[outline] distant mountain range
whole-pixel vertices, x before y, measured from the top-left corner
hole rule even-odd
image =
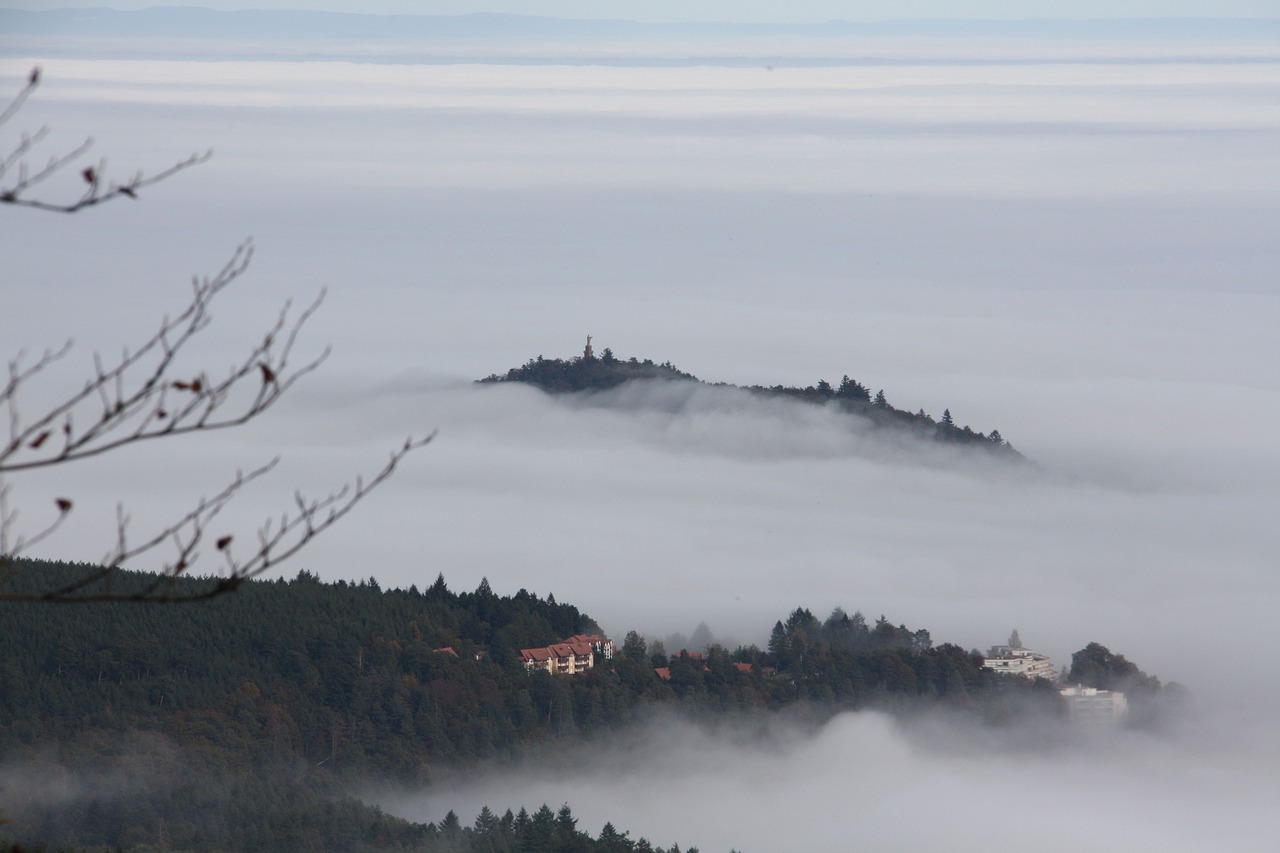
[[[0,8],[0,56],[93,59],[336,61],[387,64],[468,64],[585,65],[624,67],[870,67],[925,64],[948,65],[1007,63],[1139,64],[1178,61],[1184,44],[1194,41],[1257,43],[1280,42],[1280,19],[1201,19],[1179,18],[999,21],[923,20],[858,23],[841,21],[807,24],[755,24],[722,22],[650,23],[616,20],[582,20],[504,14],[434,15],[378,15],[309,11],[220,11],[189,7],[159,7],[133,11],[106,9],[64,9],[35,12]],[[850,55],[848,47],[827,52],[799,46],[811,39],[816,44],[910,37],[936,39],[1001,39],[1048,46],[1087,42],[1093,49],[1065,57],[1059,48],[1052,57],[1023,56],[998,60],[960,56],[885,55],[883,50]],[[1217,57],[1196,53],[1185,58],[1200,64],[1275,60],[1265,49],[1256,56],[1235,49]],[[581,52],[573,46],[623,42],[635,48]],[[1149,56],[1121,48],[1136,43],[1165,45]]]
[[[188,7],[158,7],[131,11],[101,8],[28,11],[0,8],[0,35],[34,37],[260,39],[291,41],[319,39],[406,41],[427,38],[519,38],[708,37],[780,35],[826,37],[920,35],[929,36],[980,36],[1134,38],[1170,37],[1181,38],[1280,37],[1280,19],[1152,18],[1076,20],[923,20],[868,22],[833,21],[808,24],[771,24],[718,22],[650,23],[616,20],[583,20],[505,14],[431,15],[381,15],[303,11],[250,10],[225,11]]]

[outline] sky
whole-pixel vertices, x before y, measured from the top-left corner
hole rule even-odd
[[[1068,4],[1043,0],[966,0],[957,3],[944,0],[855,0],[799,0],[784,3],[773,0],[697,0],[693,2],[654,0],[641,4],[619,0],[366,0],[357,4],[346,0],[200,0],[193,2],[146,0],[15,0],[14,7],[33,10],[87,7],[140,9],[157,6],[191,6],[222,10],[259,9],[290,9],[379,14],[453,15],[479,13],[500,13],[586,19],[615,19],[660,22],[699,20],[768,23],[948,18],[969,19],[1168,17],[1278,17],[1275,5],[1267,0],[1090,0]]]
[[[183,305],[190,276],[213,273],[247,237],[257,249],[249,274],[222,297],[190,368],[226,365],[270,323],[283,301],[328,294],[302,337],[302,351],[334,355],[271,413],[241,429],[136,449],[71,470],[10,482],[28,525],[60,494],[76,497],[75,517],[43,554],[93,560],[106,549],[120,498],[140,531],[279,452],[281,468],[225,515],[235,531],[289,506],[295,486],[314,493],[376,468],[408,434],[438,436],[321,544],[283,570],[424,587],[441,571],[453,589],[531,590],[579,605],[610,633],[690,631],[702,620],[721,638],[763,643],[772,624],[797,606],[881,615],[968,648],[1003,642],[1011,630],[1061,664],[1093,640],[1200,695],[1209,720],[1188,736],[1013,757],[996,749],[939,754],[928,738],[867,714],[841,718],[813,738],[785,730],[747,750],[735,733],[636,735],[648,747],[625,775],[609,750],[584,752],[579,787],[621,786],[629,806],[568,795],[545,765],[527,768],[538,793],[662,842],[749,850],[772,803],[733,788],[740,809],[723,816],[679,813],[715,779],[778,772],[795,802],[875,781],[846,768],[896,762],[897,775],[857,813],[888,840],[923,792],[944,799],[955,834],[976,846],[985,794],[998,786],[1023,806],[1097,815],[1065,838],[1104,837],[1109,850],[1155,835],[1170,849],[1207,850],[1231,813],[1230,850],[1273,835],[1280,663],[1268,654],[1280,592],[1280,468],[1275,219],[1280,51],[1267,41],[926,39],[906,35],[876,39],[543,44],[469,40],[383,56],[367,45],[325,45],[327,60],[269,58],[270,48],[211,46],[182,61],[121,49],[52,54],[40,42],[3,43],[0,85],[13,90],[38,61],[45,78],[20,127],[50,126],[49,146],[67,148],[91,133],[109,171],[153,170],[212,146],[210,162],[126,202],[65,217],[1,208],[0,338],[7,357],[76,339],[73,355],[20,399],[25,412],[80,382],[92,352],[115,353]],[[667,361],[712,382],[805,384],[849,374],[901,406],[999,432],[1037,464],[1017,472],[879,439],[830,411],[746,399],[719,389],[638,388],[586,401],[552,400],[529,388],[471,385],[537,355],[573,357],[591,333],[596,349]],[[396,800],[400,812],[426,819],[510,792],[510,784],[485,776],[447,802],[434,795]],[[844,821],[816,821],[803,849],[829,849]],[[901,850],[938,844],[914,826]],[[1013,834],[988,849],[1020,849]]]

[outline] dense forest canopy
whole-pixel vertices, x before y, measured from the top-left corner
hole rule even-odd
[[[757,396],[791,400],[802,403],[835,406],[845,413],[862,417],[876,427],[936,442],[955,444],[991,452],[1002,458],[1020,460],[1024,458],[994,429],[985,435],[967,426],[958,426],[948,408],[938,420],[921,410],[915,413],[894,407],[882,389],[873,395],[867,386],[845,375],[837,385],[822,379],[807,387],[753,385],[744,387],[715,382],[715,387],[739,389]],[[500,375],[494,374],[477,381],[482,384],[513,382],[529,384],[553,394],[600,392],[611,389],[630,381],[661,380],[707,384],[692,374],[682,371],[668,361],[657,363],[650,359],[618,359],[608,347],[597,357],[589,343],[582,356],[566,359],[537,357]]]
[[[549,829],[547,814],[481,815],[474,824],[413,825],[353,800],[347,793],[369,783],[428,786],[447,770],[511,760],[558,741],[599,738],[662,707],[699,722],[793,709],[816,725],[844,710],[873,708],[907,716],[934,709],[988,725],[1011,726],[1063,719],[1056,684],[997,674],[983,667],[982,656],[949,643],[935,644],[928,631],[836,609],[824,619],[801,606],[774,624],[766,646],[664,650],[632,630],[616,644],[616,653],[580,676],[527,671],[518,651],[601,629],[574,605],[525,590],[499,596],[485,580],[472,592],[454,592],[441,574],[423,588],[383,590],[375,579],[326,583],[304,570],[291,579],[246,582],[236,593],[197,605],[1,603],[0,623],[5,625],[0,671],[0,815],[12,821],[0,834],[61,844],[190,849],[642,850],[639,839],[597,839],[569,832],[573,814],[559,814]],[[1158,681],[1095,643],[1076,655],[1071,676],[1101,686],[1124,683],[1148,724],[1163,692]],[[13,568],[13,584],[42,584],[84,569],[67,563],[20,561]],[[121,572],[115,584],[150,583],[146,573]],[[129,779],[128,796],[103,786],[103,779]],[[20,784],[30,778],[55,780],[48,785]]]

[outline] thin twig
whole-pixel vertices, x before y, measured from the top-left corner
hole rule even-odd
[[[124,182],[108,181],[106,177],[106,161],[101,159],[96,166],[87,166],[80,172],[86,186],[83,194],[72,202],[58,202],[24,195],[48,180],[70,168],[90,151],[94,139],[87,138],[68,152],[51,155],[45,165],[35,170],[28,168],[27,161],[46,140],[49,134],[48,127],[42,127],[33,133],[24,133],[8,153],[0,157],[0,181],[16,166],[18,172],[16,181],[6,186],[0,184],[0,203],[59,213],[72,213],[124,197],[136,199],[139,191],[169,178],[182,171],[205,162],[212,156],[212,151],[195,153],[148,177],[140,171]],[[40,83],[40,68],[32,68],[26,83],[9,104],[0,113],[0,128],[10,121],[23,107]]]
[[[245,272],[253,255],[252,243],[245,242],[213,278],[195,279],[189,303],[178,316],[164,318],[155,334],[109,363],[95,353],[90,378],[78,389],[30,420],[23,419],[19,395],[71,351],[71,341],[26,365],[23,351],[8,363],[8,378],[0,391],[0,404],[8,409],[8,438],[0,447],[0,601],[34,601],[50,603],[133,601],[158,602],[201,600],[216,597],[288,559],[337,522],[392,475],[400,460],[435,437],[409,438],[368,482],[361,477],[317,500],[295,494],[296,511],[260,525],[254,551],[239,559],[233,534],[210,532],[223,509],[254,481],[272,471],[278,460],[234,477],[224,489],[135,545],[129,545],[129,516],[118,506],[116,542],[100,563],[59,587],[31,592],[13,591],[13,574],[21,553],[53,536],[74,507],[70,499],[57,498],[58,517],[29,538],[16,530],[18,516],[4,474],[61,466],[155,439],[242,425],[266,411],[300,379],[320,367],[330,350],[296,368],[290,362],[301,330],[323,301],[324,291],[291,323],[291,304],[287,302],[261,340],[217,382],[204,370],[178,375],[177,360],[193,338],[211,324],[210,303]],[[80,171],[86,186],[79,200],[61,204],[23,195],[68,168],[91,149],[92,138],[32,171],[27,160],[49,136],[47,127],[22,136],[9,153],[0,157],[0,182],[15,168],[16,181],[0,188],[0,203],[70,213],[122,197],[136,198],[137,192],[207,160],[211,153],[195,154],[148,178],[140,172],[123,183],[107,182],[105,159]],[[158,575],[135,590],[116,591],[120,565],[169,544],[174,550]],[[224,562],[223,574],[194,587],[179,583],[200,557],[200,549],[210,535]],[[14,117],[38,86],[41,74],[36,67],[11,103],[0,112],[0,128]],[[232,405],[232,398],[245,383],[257,383],[250,400]],[[76,430],[76,412],[89,413],[87,424]]]
[[[196,508],[137,547],[125,546],[127,519],[121,511],[118,517],[118,547],[105,557],[102,564],[63,587],[33,594],[8,592],[0,584],[0,601],[38,601],[51,603],[122,602],[184,602],[204,600],[221,595],[292,557],[327,529],[335,525],[374,490],[389,479],[404,456],[434,440],[435,432],[424,437],[406,439],[377,473],[366,481],[363,477],[322,498],[309,500],[296,493],[297,514],[281,516],[277,527],[270,518],[259,528],[257,548],[246,560],[232,557],[230,536],[221,537],[216,544],[226,562],[225,574],[207,579],[211,584],[184,592],[176,582],[198,558],[198,546],[207,539],[209,524],[248,483],[268,473],[276,464],[277,459],[248,474],[240,474],[214,498],[201,500]],[[173,541],[176,555],[150,582],[138,589],[118,593],[105,586],[117,572],[116,566],[162,545],[165,541]],[[0,571],[12,560],[13,554],[0,556]]]

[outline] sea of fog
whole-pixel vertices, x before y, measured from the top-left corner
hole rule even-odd
[[[78,511],[42,555],[93,560],[108,548],[121,498],[138,533],[278,453],[281,467],[224,515],[229,531],[289,508],[295,487],[317,494],[378,466],[408,434],[439,434],[323,543],[284,570],[424,587],[442,571],[452,589],[530,590],[581,606],[611,634],[689,632],[704,620],[718,637],[763,644],[774,621],[798,606],[879,614],[967,648],[1002,642],[1011,630],[1061,664],[1094,640],[1197,695],[1199,730],[1010,754],[982,732],[923,736],[875,715],[842,716],[814,735],[779,730],[760,740],[670,723],[580,752],[576,769],[531,766],[420,795],[387,795],[397,812],[425,821],[490,806],[569,802],[590,830],[607,820],[653,840],[718,850],[921,849],[1264,849],[1274,834],[1279,658],[1269,652],[1280,591],[1279,321],[1276,285],[1280,62],[1273,45],[1131,43],[1017,43],[892,39],[822,46],[825,66],[787,62],[813,45],[710,44],[686,54],[735,60],[689,65],[626,60],[673,52],[671,45],[605,45],[610,65],[537,63],[481,45],[469,61],[70,59],[6,45],[0,84],[13,91],[37,62],[46,82],[5,133],[48,124],[54,151],[92,135],[110,174],[154,169],[211,146],[212,161],[128,201],[66,217],[3,208],[0,338],[6,357],[76,339],[74,354],[19,397],[23,413],[78,385],[95,350],[110,356],[183,306],[192,274],[212,274],[246,237],[257,247],[250,273],[215,305],[215,321],[182,369],[220,371],[269,326],[285,299],[328,294],[299,344],[306,354],[334,345],[327,364],[267,416],[239,430],[132,449],[74,470],[10,479],[11,495],[34,530],[55,496],[74,496]],[[532,358],[580,354],[588,334],[621,357],[652,357],[716,382],[804,385],[849,374],[901,406],[1001,433],[1036,464],[1011,470],[880,440],[837,412],[745,398],[722,390],[648,386],[587,401],[552,400],[529,388],[470,384]],[[48,192],[78,193],[76,172]]]
[[[596,835],[606,822],[660,845],[697,845],[702,851],[794,851],[806,853],[839,849],[875,851],[1044,851],[1157,849],[1179,853],[1205,850],[1264,851],[1274,846],[1277,742],[1261,723],[1228,732],[1200,717],[1191,731],[1161,736],[1112,732],[1072,738],[1046,732],[1042,746],[996,732],[927,718],[905,727],[881,713],[842,713],[816,733],[803,733],[779,719],[764,727],[729,724],[706,730],[667,717],[564,754],[443,784],[430,792],[380,794],[380,802],[395,813],[419,820],[439,820],[452,809],[468,824],[484,805],[536,811],[544,802],[554,810],[568,802],[581,829]]]

